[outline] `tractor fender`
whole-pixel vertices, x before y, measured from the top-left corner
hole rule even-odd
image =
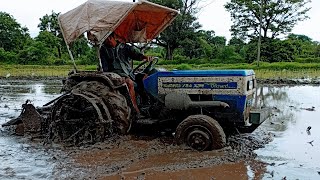
[[[81,82],[86,81],[95,81],[100,82],[113,89],[118,89],[126,86],[126,84],[123,78],[117,74],[116,73],[106,72],[97,72],[81,71],[83,72],[79,72],[71,74],[66,78],[68,79],[63,80],[63,85],[64,85],[61,91],[64,92],[70,91],[72,88],[73,87]]]

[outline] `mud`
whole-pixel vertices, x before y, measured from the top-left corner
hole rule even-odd
[[[172,137],[168,136],[159,138],[138,136],[131,135],[114,137],[102,143],[78,147],[68,147],[55,144],[44,144],[36,138],[11,136],[8,131],[2,128],[0,130],[0,179],[130,179],[270,179],[281,179],[285,177],[289,179],[316,179],[320,177],[319,156],[320,125],[316,118],[320,116],[320,86],[279,86],[269,85],[257,90],[257,101],[253,103],[257,106],[273,106],[273,116],[257,129],[254,133],[229,137],[227,147],[220,150],[204,152],[199,152],[192,150],[187,147],[175,145]],[[19,114],[20,106],[28,98],[38,107],[59,95],[59,82],[54,80],[42,81],[25,81],[11,80],[9,81],[1,81],[0,88],[0,124]]]
[[[133,179],[146,178],[159,179],[171,177],[174,178],[181,178],[187,176],[180,174],[187,171],[191,179],[201,176],[205,177],[210,175],[212,178],[225,177],[238,177],[239,173],[234,174],[230,172],[241,172],[244,179],[248,178],[244,164],[257,163],[253,158],[257,156],[252,152],[256,148],[261,147],[267,142],[256,140],[253,136],[237,137],[241,142],[246,141],[254,142],[247,145],[242,145],[234,140],[231,140],[233,145],[238,144],[235,146],[229,146],[223,149],[214,151],[198,152],[182,146],[177,146],[173,143],[173,139],[168,137],[164,137],[152,139],[149,137],[138,137],[131,135],[111,138],[109,142],[97,144],[91,146],[78,148],[72,148],[65,151],[69,154],[69,162],[64,163],[61,167],[57,166],[59,169],[63,169],[63,173],[59,174],[65,176],[62,178],[83,178],[112,179]],[[222,169],[231,170],[229,173],[225,174],[211,172],[215,169],[217,170]],[[255,167],[255,171],[261,171],[261,167]],[[63,175],[68,174],[68,176]]]
[[[258,84],[273,85],[320,85],[320,78],[312,78],[296,79],[278,78],[275,78],[271,79],[259,79],[257,80]]]

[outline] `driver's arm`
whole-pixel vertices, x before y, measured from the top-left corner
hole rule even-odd
[[[148,62],[152,60],[152,58],[148,56],[146,56],[139,52],[133,47],[129,45],[126,44],[127,51],[130,58],[134,60],[143,61],[148,61]]]

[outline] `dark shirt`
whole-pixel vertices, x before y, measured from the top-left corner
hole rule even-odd
[[[130,74],[132,70],[131,64],[131,60],[140,60],[140,61],[146,58],[143,54],[135,50],[135,48],[129,45],[122,43],[118,43],[116,47],[114,48],[103,45],[102,46],[100,50],[100,56],[101,60],[102,68],[104,72],[113,72],[117,73],[121,76],[126,77],[130,76]]]

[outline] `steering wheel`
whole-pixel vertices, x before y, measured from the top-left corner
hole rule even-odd
[[[147,74],[151,71],[158,62],[159,58],[160,57],[153,57],[153,60],[149,62],[149,63],[145,68],[141,70],[140,68],[148,62],[146,61],[144,61],[141,63],[136,67],[132,70],[132,74],[144,73]]]

